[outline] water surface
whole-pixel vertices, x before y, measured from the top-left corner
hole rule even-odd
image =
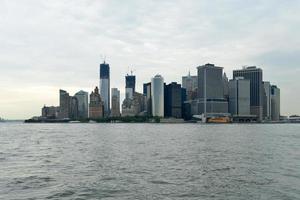
[[[0,123],[0,199],[10,200],[25,199],[150,199],[291,199],[300,199],[300,125],[292,124],[216,125],[184,124],[40,124]]]

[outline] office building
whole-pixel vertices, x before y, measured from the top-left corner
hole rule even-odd
[[[164,80],[162,76],[161,75],[157,75],[151,79],[151,88],[152,106],[152,114],[153,116],[164,117]]]
[[[177,82],[173,82],[165,86],[164,91],[164,115],[165,117],[182,118],[182,98],[183,98],[181,93],[182,91],[181,85],[176,83]]]
[[[250,80],[245,79],[242,77],[237,77],[234,79],[229,81],[229,112],[234,116],[249,116],[250,114]]]
[[[152,104],[151,89],[151,82],[147,83],[146,82],[143,86],[143,93],[145,97],[145,109],[147,116],[152,116]]]
[[[280,119],[280,90],[277,86],[273,85],[271,87],[271,120],[274,121],[279,121]]]
[[[224,98],[228,100],[229,96],[229,81],[227,76],[225,72],[224,71],[223,78],[223,86]]]
[[[263,81],[263,73],[262,69],[261,69],[254,66],[250,67],[244,67],[243,69],[239,70],[234,70],[233,73],[233,80],[237,77],[244,77],[244,79],[246,79],[250,80],[250,109],[251,115],[255,115],[257,116],[259,121],[261,121],[263,117],[263,96],[264,92]]]
[[[263,98],[263,119],[266,120],[271,120],[271,86],[270,82],[263,82],[264,91]]]
[[[109,64],[105,63],[105,60],[103,64],[100,64],[100,92],[102,100],[104,104],[104,114],[105,116],[109,116],[110,110],[110,68]]]
[[[222,67],[215,66],[214,64],[208,64],[198,67],[198,100],[191,105],[191,113],[199,115],[204,114],[213,116],[219,114],[228,114],[228,101],[224,97],[223,71]]]
[[[111,99],[111,116],[114,117],[120,117],[121,113],[120,115],[120,91],[116,88],[112,88],[111,91],[112,96]]]
[[[98,87],[96,87],[92,93],[90,95],[89,113],[89,118],[94,119],[98,119],[103,117],[104,115],[104,103],[101,98]]]
[[[183,76],[182,79],[182,88],[186,89],[187,100],[192,100],[197,98],[197,94],[198,90],[197,91],[198,85],[198,76],[191,76],[190,71],[187,76]]]
[[[70,118],[71,110],[71,98],[69,94],[69,93],[64,90],[59,90],[59,112],[58,117],[61,119],[65,119]]]
[[[89,107],[88,102],[88,92],[82,91],[82,90],[78,92],[74,95],[74,98],[75,96],[78,102],[78,118],[81,119],[87,119],[89,117],[88,114]]]
[[[131,99],[133,98],[133,95],[135,91],[136,80],[136,76],[132,75],[128,75],[128,73],[125,78],[125,94],[126,92],[125,96]]]
[[[74,97],[70,97],[70,102],[71,100],[70,104],[71,108],[70,106],[71,109],[70,112],[70,119],[75,120],[77,120],[79,118],[78,113],[78,102],[77,98],[73,96]]]

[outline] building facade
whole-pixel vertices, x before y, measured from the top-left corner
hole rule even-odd
[[[186,89],[187,100],[192,100],[197,98],[197,94],[198,90],[197,91],[198,85],[198,76],[191,76],[190,71],[189,74],[187,76],[183,76],[182,79],[182,88]]]
[[[249,80],[242,78],[238,78],[238,77],[234,79],[229,81],[229,111],[231,115],[242,116],[249,116],[250,114],[250,80]]]
[[[102,100],[104,104],[104,114],[105,116],[109,116],[110,110],[110,68],[109,64],[105,63],[100,64],[100,92],[102,99]]]
[[[132,75],[126,75],[125,80],[125,96],[132,99],[133,97],[134,91],[135,93],[136,81],[136,76]]]
[[[48,106],[50,107],[44,106],[42,109],[42,117],[48,119],[54,119],[58,118],[59,111],[59,107],[53,106]]]
[[[165,117],[182,118],[182,99],[183,97],[181,91],[182,93],[182,90],[181,85],[176,83],[177,82],[173,82],[165,86],[164,91],[164,115]]]
[[[164,117],[164,80],[162,76],[161,75],[157,75],[151,79],[151,88],[152,106],[152,115],[155,116],[160,117]]]
[[[120,117],[121,113],[120,115],[120,91],[116,88],[112,88],[111,91],[112,96],[111,99],[111,117]]]
[[[89,113],[89,118],[93,119],[97,119],[105,117],[104,116],[104,103],[101,98],[98,87],[96,87],[92,93],[90,95]]]
[[[263,82],[264,91],[263,100],[263,119],[266,120],[271,120],[271,86],[270,82]]]
[[[250,67],[246,67],[240,70],[234,70],[233,73],[233,78],[240,77],[244,77],[244,79],[246,79],[250,80],[250,109],[251,115],[256,115],[257,117],[260,122],[263,118],[263,96],[264,92],[263,81],[263,73],[262,69],[261,69],[254,66]]]
[[[143,84],[143,93],[145,97],[145,109],[147,116],[152,116],[152,104],[151,89],[151,82]]]
[[[216,66],[213,64],[206,64],[198,67],[198,98],[191,106],[191,111],[198,115],[205,114],[213,115],[216,114],[228,114],[228,101],[224,97],[224,93],[223,72],[223,68]],[[196,105],[196,107],[193,106]]]
[[[59,90],[59,111],[58,118],[63,119],[65,119],[70,118],[71,112],[71,98],[69,94],[69,93],[64,90]]]
[[[89,108],[88,101],[88,92],[82,91],[82,90],[78,92],[74,95],[74,98],[75,96],[78,102],[78,118],[81,119],[87,119],[89,117],[88,112]]]
[[[280,90],[277,86],[273,85],[271,87],[271,120],[274,121],[279,121],[280,119]]]

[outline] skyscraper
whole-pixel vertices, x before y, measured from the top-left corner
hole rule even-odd
[[[146,110],[148,116],[152,116],[152,104],[151,89],[151,82],[143,84],[143,93],[146,99],[144,100],[146,101],[145,103],[146,105],[144,106],[146,106],[145,110]]]
[[[71,98],[69,94],[69,93],[64,90],[59,90],[59,112],[58,117],[61,119],[70,118],[71,108]]]
[[[74,95],[77,98],[78,102],[78,118],[81,119],[87,119],[88,117],[88,111],[89,107],[88,102],[88,92],[82,91],[82,90],[78,92]]]
[[[271,117],[272,121],[279,121],[280,119],[280,90],[276,85],[272,85],[271,88]]]
[[[237,77],[234,79],[229,81],[229,111],[232,115],[241,116],[249,116],[250,114],[250,80],[245,79],[242,77]]]
[[[197,98],[198,79],[198,76],[191,76],[190,71],[187,76],[183,76],[182,79],[182,88],[186,89],[187,100],[192,100]]]
[[[125,86],[126,84],[125,88],[126,96],[127,97],[131,99],[133,98],[133,95],[135,91],[136,80],[136,76],[132,75],[128,75],[128,73],[125,78],[125,83],[126,81]]]
[[[111,91],[112,96],[111,101],[111,116],[114,117],[119,117],[120,115],[120,91],[116,88],[112,88]]]
[[[177,82],[173,82],[165,86],[164,91],[164,116],[167,117],[181,118],[182,116],[182,98],[183,98],[181,93],[182,91],[181,85],[176,83]]]
[[[110,68],[109,64],[105,63],[105,60],[103,64],[100,64],[100,92],[102,99],[104,103],[104,114],[105,116],[109,116],[110,110]]]
[[[240,77],[244,77],[244,79],[246,79],[250,80],[250,109],[251,115],[255,115],[257,116],[259,121],[261,121],[263,117],[263,90],[264,92],[263,83],[263,74],[262,69],[253,66],[251,67],[246,67],[240,70],[234,70],[233,73],[233,78]]]
[[[104,115],[104,104],[99,93],[99,90],[97,86],[92,93],[90,95],[89,113],[89,118],[94,119],[102,118]]]
[[[153,116],[164,117],[164,80],[162,76],[161,75],[157,75],[151,79],[151,88],[152,106],[152,114]]]
[[[228,101],[224,97],[223,71],[222,67],[215,66],[214,64],[207,64],[198,67],[198,102],[196,107],[192,106],[192,113],[203,114],[211,114],[211,115],[228,113]],[[195,108],[198,109],[195,113]]]
[[[263,116],[264,120],[271,120],[271,86],[270,82],[263,82],[264,91],[263,108]]]

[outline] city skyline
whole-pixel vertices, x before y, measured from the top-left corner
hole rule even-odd
[[[130,2],[128,6],[124,3],[117,4],[106,1],[90,1],[90,4],[77,1],[73,4],[58,1],[50,3],[33,1],[16,3],[10,1],[0,3],[3,26],[0,33],[2,45],[0,57],[0,86],[1,90],[0,99],[0,117],[8,119],[23,119],[40,114],[40,109],[44,104],[51,105],[58,105],[57,91],[62,88],[72,95],[81,90],[91,92],[98,83],[98,68],[103,59],[100,55],[106,55],[107,61],[110,65],[111,75],[110,88],[118,88],[121,92],[121,102],[125,97],[124,76],[128,73],[128,66],[135,70],[136,79],[136,91],[142,92],[143,83],[147,82],[158,73],[164,77],[166,83],[176,82],[181,83],[181,78],[191,71],[191,75],[197,75],[196,67],[206,63],[213,63],[224,68],[228,77],[232,79],[232,70],[239,69],[244,65],[254,65],[263,69],[263,80],[279,86],[281,90],[281,111],[283,115],[299,114],[298,95],[299,53],[298,45],[300,41],[297,37],[299,17],[297,11],[297,2],[258,1],[239,11],[240,2],[220,3],[217,9],[215,3],[168,1],[161,3],[146,2],[142,3],[136,1]],[[142,15],[146,8],[153,8],[150,16]],[[207,11],[202,14],[196,14],[206,9],[209,11],[216,10],[213,17]],[[222,12],[230,13],[222,19],[218,18]],[[136,7],[134,13],[129,12],[130,5]],[[271,30],[276,26],[280,27],[275,33]],[[242,11],[253,13],[245,16]],[[185,10],[190,10],[190,12],[181,12]],[[121,12],[117,13],[118,7]],[[221,24],[226,24],[226,28]],[[118,34],[123,32],[127,34]]]

